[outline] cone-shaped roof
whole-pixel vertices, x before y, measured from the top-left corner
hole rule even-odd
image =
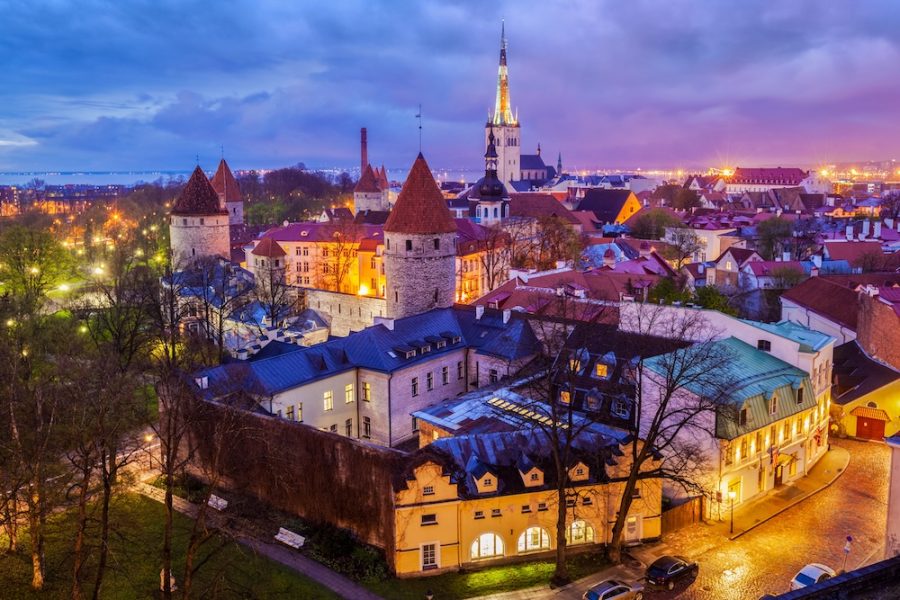
[[[277,257],[286,256],[286,252],[277,242],[270,238],[265,237],[253,248],[252,253],[257,256],[270,257],[272,258]]]
[[[353,192],[362,193],[377,193],[381,192],[381,188],[379,184],[378,178],[375,174],[370,164],[367,165],[356,185]]]
[[[242,200],[239,185],[225,159],[221,159],[217,171],[210,182],[217,193],[222,197],[225,202],[234,202]]]
[[[204,215],[227,214],[227,211],[220,207],[220,199],[201,168],[197,165],[189,180],[174,204],[172,210],[172,214],[181,215]]]
[[[390,185],[386,172],[383,163],[378,174],[378,178],[383,190],[390,187]]]
[[[440,191],[421,152],[415,161],[399,194],[396,202],[384,227],[385,232],[417,234],[434,234],[455,232],[457,227],[445,199]]]

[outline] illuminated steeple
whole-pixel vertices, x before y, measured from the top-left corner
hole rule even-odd
[[[507,58],[506,54],[507,46],[505,35],[505,21],[501,27],[501,44],[496,97],[494,112],[491,121],[493,125],[517,125],[517,120],[512,113],[509,93],[508,77],[507,68]]]

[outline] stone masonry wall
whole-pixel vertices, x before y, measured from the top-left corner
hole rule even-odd
[[[379,298],[342,293],[316,289],[308,289],[306,293],[308,307],[320,311],[331,318],[331,334],[337,336],[346,336],[352,331],[358,331],[372,325],[376,316],[385,316],[387,312],[386,302],[384,298]]]
[[[386,279],[387,315],[393,318],[400,318],[425,312],[432,309],[453,306],[455,291],[455,266],[456,260],[455,233],[421,235],[386,232],[386,245],[384,261]],[[412,240],[412,250],[406,251],[406,240]],[[439,239],[439,249],[434,250],[434,239]]]
[[[230,258],[230,242],[229,219],[226,214],[200,217],[174,215],[170,216],[170,244],[173,255],[177,261],[191,260],[205,256],[221,256],[225,258]]]
[[[878,298],[861,293],[859,299],[859,308],[857,334],[858,342],[867,354],[900,370],[900,319],[890,306],[881,302]]]

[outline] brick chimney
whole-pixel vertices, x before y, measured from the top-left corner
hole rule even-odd
[[[369,164],[367,152],[367,130],[364,126],[361,130],[360,138],[361,148],[361,162],[360,175],[364,172],[367,165]]]

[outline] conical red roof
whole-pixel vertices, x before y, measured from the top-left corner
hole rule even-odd
[[[382,165],[380,170],[377,174],[382,189],[386,189],[390,187],[386,172],[384,165]]]
[[[276,241],[271,238],[265,237],[257,244],[251,252],[254,255],[273,258],[277,257],[286,256],[286,252]]]
[[[239,185],[236,180],[226,161],[222,159],[214,176],[210,181],[211,185],[219,195],[223,197],[225,202],[234,202],[242,200]]]
[[[452,233],[458,229],[444,198],[438,187],[421,152],[413,165],[384,226],[384,232],[423,234]]]
[[[379,184],[378,178],[375,174],[370,164],[367,165],[355,187],[353,192],[366,193],[380,193],[382,189]]]
[[[215,190],[200,167],[197,166],[183,190],[173,205],[172,214],[181,215],[204,215],[227,214],[227,211],[220,207],[220,200]]]

